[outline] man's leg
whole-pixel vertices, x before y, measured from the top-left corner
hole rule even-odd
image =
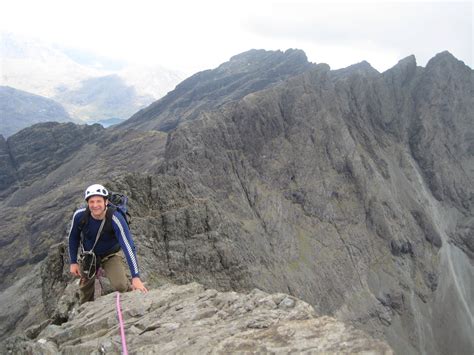
[[[117,253],[109,257],[101,264],[105,272],[106,276],[110,281],[112,288],[117,291],[121,292],[125,292],[131,289],[129,281],[127,277],[126,272],[125,265],[122,253]]]
[[[95,275],[94,277],[90,279],[82,278],[81,277],[79,287],[80,291],[80,304],[94,300],[94,293],[95,279]]]

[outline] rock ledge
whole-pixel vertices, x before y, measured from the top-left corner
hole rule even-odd
[[[183,353],[233,353],[237,352],[254,353],[314,353],[323,352],[381,354],[394,354],[384,342],[373,339],[364,333],[327,316],[318,317],[311,305],[283,293],[269,294],[256,289],[247,294],[232,292],[219,292],[196,283],[192,283],[183,286],[165,285],[144,295],[137,291],[125,294],[120,297],[128,351],[135,354]],[[109,294],[75,309],[68,322],[61,325],[48,325],[33,339],[28,339],[26,335],[9,338],[2,345],[2,353],[61,354],[85,354],[120,353],[122,349],[116,310],[116,294]]]

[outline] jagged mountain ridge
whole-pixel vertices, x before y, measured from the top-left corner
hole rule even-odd
[[[27,127],[36,123],[50,121],[67,122],[72,120],[70,116],[60,104],[50,99],[29,93],[6,86],[0,86],[0,135],[7,137]]]
[[[39,222],[26,231],[12,229],[12,218],[2,218],[2,227],[13,238],[1,248],[8,273],[3,275],[5,287],[12,282],[9,273],[22,271],[14,263],[17,250],[13,241],[29,233],[32,240],[45,240],[43,248],[61,236],[61,221],[69,217],[67,211],[58,211],[51,229],[40,232],[55,205],[79,200],[85,181],[105,180],[112,189],[127,192],[137,216],[134,230],[145,275],[152,283],[163,277],[182,283],[195,280],[220,289],[249,289],[253,287],[287,292],[308,301],[321,313],[334,315],[386,338],[396,351],[442,353],[455,349],[462,353],[471,349],[472,310],[466,300],[472,299],[472,216],[472,116],[472,70],[447,53],[440,53],[423,68],[418,67],[412,56],[381,75],[364,63],[340,71],[330,71],[326,65],[314,65],[268,87],[204,111],[198,104],[189,110],[191,119],[168,133],[147,130],[143,127],[160,127],[165,116],[138,113],[133,119],[144,124],[138,131],[106,130],[68,157],[67,163],[36,181],[17,180],[6,184],[9,191],[1,201],[5,217],[27,210],[29,216],[40,215]],[[181,98],[174,92],[168,98],[168,108]],[[224,89],[215,101],[226,100],[228,92]],[[446,297],[457,307],[448,310],[445,305]],[[464,292],[452,281],[463,282]],[[128,169],[140,173],[122,176]],[[444,332],[447,323],[453,334]],[[58,131],[67,129],[61,125],[55,125]],[[76,170],[86,163],[88,170]]]
[[[201,111],[205,111],[215,109],[227,102],[239,99],[252,92],[261,90],[311,68],[312,64],[308,62],[304,52],[300,50],[288,50],[284,52],[269,52],[262,50],[252,50],[243,54],[232,57],[229,62],[223,64],[216,69],[200,72],[183,81],[171,92],[162,99],[141,110],[121,125],[121,128],[130,128],[144,130],[155,129],[165,131],[170,131],[181,123],[195,119]]]

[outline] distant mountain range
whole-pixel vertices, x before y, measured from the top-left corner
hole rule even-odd
[[[54,100],[63,106],[73,120],[87,122],[96,122],[113,118],[126,119],[137,111],[163,96],[184,78],[184,74],[157,66],[142,67],[129,65],[125,63],[110,60],[74,49],[58,47],[51,44],[10,34],[0,34],[0,48],[1,68],[0,85],[10,87]]]

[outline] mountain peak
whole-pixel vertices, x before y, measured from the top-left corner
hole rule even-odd
[[[410,66],[416,65],[416,57],[412,54],[398,61],[397,65]]]
[[[235,55],[230,58],[229,62],[241,61],[242,60],[255,61],[259,61],[269,57],[298,57],[303,59],[307,61],[306,55],[304,51],[299,49],[288,49],[284,52],[280,50],[272,51],[261,49],[252,49]]]
[[[428,62],[426,66],[427,69],[433,67],[467,67],[467,65],[462,61],[458,59],[452,54],[448,51],[447,50],[437,54],[431,59]]]
[[[348,67],[336,70],[334,72],[338,74],[349,75],[353,74],[372,75],[378,75],[379,73],[376,69],[371,66],[368,62],[364,60],[358,63],[348,66]]]
[[[447,50],[441,52],[436,54],[433,58],[434,59],[441,59],[454,60],[458,61],[458,59],[452,54]]]
[[[244,72],[256,70],[259,70],[266,67],[279,65],[278,66],[284,65],[289,69],[309,65],[305,52],[301,50],[289,49],[284,52],[279,50],[275,51],[269,51],[261,49],[251,49],[251,50],[238,54],[230,58],[228,62],[224,63],[217,68],[219,70],[223,70],[231,72],[235,71]]]
[[[200,72],[185,80],[166,96],[135,115],[120,127],[131,127],[148,130],[153,129],[168,131],[175,128],[180,122],[192,120],[198,117],[201,111],[215,109],[227,102],[240,99],[248,94],[264,89],[301,73],[314,66],[313,64],[308,62],[305,53],[301,50],[290,49],[284,52],[280,51],[270,51],[253,49],[234,56],[229,60],[215,69]]]
[[[410,55],[402,59],[394,66],[383,73],[383,76],[389,78],[393,82],[394,80],[400,83],[400,84],[409,82],[413,78],[415,77],[417,66],[416,59],[414,55]]]

